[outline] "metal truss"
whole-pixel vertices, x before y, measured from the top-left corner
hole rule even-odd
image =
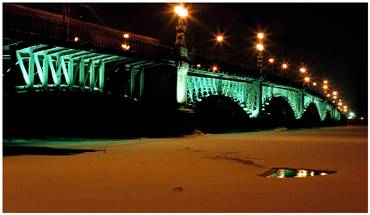
[[[20,85],[15,88],[20,89],[33,89],[59,87],[76,87],[93,91],[103,91],[105,79],[105,70],[106,64],[116,61],[120,61],[124,59],[123,57],[80,50],[61,47],[51,47],[42,44],[38,44],[20,50],[16,50],[16,58],[24,80],[24,85]]]

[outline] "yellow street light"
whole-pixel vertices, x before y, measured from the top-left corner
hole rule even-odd
[[[213,66],[212,67],[212,71],[214,72],[218,71],[218,67],[215,65]]]
[[[282,67],[283,69],[287,69],[288,68],[288,64],[284,63],[283,62]]]
[[[304,80],[305,82],[309,82],[310,80],[310,78],[309,77],[305,77]]]
[[[201,64],[197,64],[196,67],[199,68],[201,67]]]
[[[272,63],[270,64],[274,63],[274,58],[269,58],[269,63]]]
[[[338,105],[341,106],[342,106],[342,102],[339,102]]]
[[[256,46],[257,50],[259,51],[263,51],[264,49],[264,47],[262,43],[258,43]]]
[[[338,93],[339,92],[335,91],[332,93],[334,96],[338,95]]]
[[[222,35],[218,35],[216,38],[216,40],[218,43],[222,43],[224,40],[224,36]]]
[[[301,67],[299,71],[302,73],[306,73],[306,68],[302,67],[302,69]]]
[[[122,36],[126,39],[127,39],[131,36],[127,33],[126,33]]]
[[[328,84],[328,81],[326,80],[323,81],[324,84]]]
[[[124,43],[121,45],[122,49],[126,50],[126,51],[130,49],[130,45]]]
[[[264,33],[260,32],[257,34],[257,38],[260,40],[262,40],[264,37]]]
[[[328,87],[325,83],[325,85],[323,85],[323,89],[326,90],[328,89]]]
[[[317,83],[315,82],[313,82],[313,86],[317,86]]]
[[[79,37],[75,36],[74,38],[74,42],[78,42],[79,41]]]
[[[330,94],[327,94],[327,97],[330,97]]]
[[[184,18],[188,16],[188,11],[184,6],[180,5],[176,6],[175,6],[174,10],[175,12],[179,17]]]

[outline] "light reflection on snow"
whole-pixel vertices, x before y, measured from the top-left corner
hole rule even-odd
[[[324,176],[326,175],[335,173],[336,171],[319,170],[305,169],[301,169],[283,168],[274,168],[270,170],[261,175],[261,176],[275,178],[300,178],[316,176]]]

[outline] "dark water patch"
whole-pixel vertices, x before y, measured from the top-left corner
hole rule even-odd
[[[9,156],[30,155],[49,155],[53,156],[68,155],[73,155],[80,154],[88,152],[92,152],[103,151],[105,154],[105,150],[101,150],[81,149],[73,149],[57,148],[43,147],[23,146],[4,146],[3,149],[3,155],[5,156]]]
[[[278,178],[300,178],[316,176],[323,176],[336,173],[336,171],[332,170],[323,170],[303,169],[283,168],[272,168],[272,169],[260,175],[261,176],[265,177]]]

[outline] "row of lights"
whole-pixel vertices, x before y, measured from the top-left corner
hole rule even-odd
[[[123,35],[124,41],[121,45],[121,48],[125,51],[126,51],[130,50],[130,46],[128,41],[130,37],[130,34],[128,33],[124,33]],[[79,42],[80,40],[81,39],[77,36],[76,35],[73,39],[74,42]]]
[[[329,90],[328,81],[324,79],[322,87],[324,92],[329,99],[332,96],[333,100],[331,101],[336,104],[336,99],[338,99],[338,92],[333,90],[332,94],[326,92]],[[265,39],[265,35],[263,32],[259,32],[258,34],[257,32],[257,41],[256,48],[259,52],[261,55],[264,49],[263,40]],[[186,8],[182,5],[177,5],[174,10],[177,15],[181,18],[185,18],[188,16],[188,12]],[[308,74],[307,70],[308,69],[304,67],[299,67],[299,71],[303,76],[304,74],[304,79],[303,79],[305,84],[309,84],[312,81]],[[342,101],[342,100],[339,99],[338,106],[339,110],[346,112],[348,111],[348,106],[344,105]],[[220,34],[216,36],[215,41],[218,43],[223,43],[225,39],[223,35]],[[283,70],[287,70],[289,66],[286,62],[281,63],[281,67]],[[218,66],[214,65],[213,64],[211,68],[213,72],[217,72],[219,70]],[[269,58],[268,61],[271,65],[272,64],[276,63],[276,60],[273,58]],[[317,87],[317,83],[316,82],[312,82],[312,87]],[[201,66],[200,64],[196,64],[198,70]]]
[[[340,100],[339,97],[338,92],[334,90],[332,91],[332,95],[329,93],[327,93],[328,89],[329,91],[328,80],[324,80],[323,83],[322,87],[324,92],[328,98],[332,97],[333,98],[332,102],[335,104],[337,99],[339,99],[337,105],[338,109],[344,112],[348,112],[348,106],[343,103],[341,99]],[[264,33],[260,32],[258,33],[257,34],[257,42],[258,40],[256,47],[257,51],[262,52],[264,49],[264,45],[263,47],[262,41],[264,38]],[[312,81],[309,75],[306,67],[301,67],[300,66],[299,71],[303,76],[304,74],[304,79],[303,79],[305,84],[309,84]],[[288,64],[284,62],[280,65],[283,70],[287,70],[288,68]],[[269,58],[268,61],[271,64],[273,64],[277,61],[273,58]],[[317,87],[317,83],[316,82],[312,82],[312,87]]]

